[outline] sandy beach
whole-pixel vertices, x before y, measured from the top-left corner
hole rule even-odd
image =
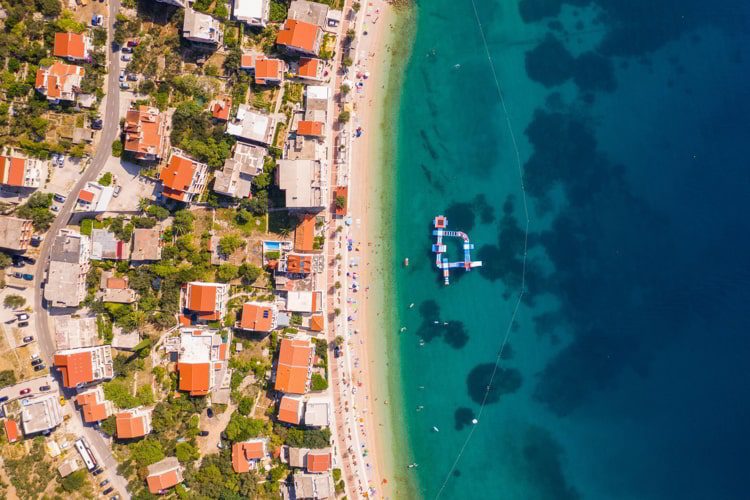
[[[338,184],[343,180],[349,185],[348,214],[338,233],[332,232],[333,240],[329,247],[329,255],[335,264],[329,274],[329,280],[343,284],[331,299],[340,313],[333,321],[336,334],[346,338],[345,355],[332,366],[332,378],[339,393],[336,399],[338,437],[346,435],[340,454],[350,497],[392,498],[402,496],[407,487],[404,476],[395,472],[406,467],[396,457],[393,412],[397,406],[390,401],[389,384],[395,377],[394,366],[389,363],[389,330],[395,328],[387,312],[386,287],[390,270],[390,227],[382,216],[392,190],[386,172],[387,153],[393,145],[394,100],[398,93],[400,71],[390,72],[406,61],[403,27],[408,23],[405,11],[397,10],[384,1],[374,1],[363,4],[364,17],[357,24],[359,39],[355,63],[346,78],[352,89],[347,109],[351,110],[352,120],[341,134],[348,133],[351,155],[347,172],[343,172],[344,165],[339,165]]]

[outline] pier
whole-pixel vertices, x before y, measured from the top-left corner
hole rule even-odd
[[[471,261],[471,251],[474,247],[467,234],[461,231],[457,231],[447,230],[448,222],[447,217],[440,215],[435,217],[433,221],[434,229],[432,233],[436,238],[435,242],[432,246],[432,251],[436,254],[435,261],[436,266],[442,271],[445,285],[449,285],[450,270],[455,269],[462,268],[469,272],[473,268],[482,266],[482,261]],[[445,255],[447,248],[443,241],[443,237],[453,237],[460,238],[464,241],[462,245],[464,256],[463,261],[455,261],[451,262]]]

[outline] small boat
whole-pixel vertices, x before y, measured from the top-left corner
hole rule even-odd
[[[409,259],[408,257],[404,259],[403,264],[406,267],[410,266],[409,265]]]
[[[401,327],[400,332],[403,332],[407,330],[407,327],[403,326],[405,327]]]
[[[439,428],[435,426],[433,426],[432,429],[435,432],[439,432]]]
[[[476,425],[478,422],[479,421],[475,418],[473,419],[472,420],[472,424]]]
[[[432,323],[436,324],[439,324],[439,321],[436,320]]]
[[[412,463],[408,465],[408,468],[413,468],[418,467],[418,465],[415,461],[415,463]]]

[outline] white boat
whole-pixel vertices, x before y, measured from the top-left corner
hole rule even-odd
[[[409,266],[409,258],[407,258],[409,257],[405,258],[403,262],[404,262],[404,266],[407,267]]]
[[[435,432],[439,432],[439,428],[435,426],[433,426],[432,429]]]

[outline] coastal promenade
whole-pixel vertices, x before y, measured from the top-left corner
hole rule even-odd
[[[357,48],[354,63],[347,71],[335,71],[333,81],[336,96],[334,119],[346,108],[353,106],[353,119],[345,124],[335,123],[331,137],[332,144],[350,144],[346,161],[340,164],[335,163],[336,149],[331,149],[329,157],[330,171],[330,187],[347,186],[349,194],[347,219],[333,219],[333,201],[327,220],[326,258],[327,306],[329,321],[328,333],[329,341],[333,342],[338,337],[343,338],[342,356],[330,364],[334,410],[334,431],[347,490],[347,496],[352,498],[385,497],[382,490],[386,485],[377,461],[380,450],[376,450],[374,415],[371,411],[372,402],[370,398],[373,374],[368,373],[368,335],[373,335],[375,331],[368,331],[366,323],[365,302],[369,289],[370,262],[367,257],[368,238],[373,236],[366,231],[368,218],[366,198],[371,194],[364,192],[365,180],[372,170],[380,167],[371,163],[366,144],[370,137],[376,138],[377,123],[373,123],[372,100],[367,106],[365,88],[352,88],[349,106],[344,104],[340,91],[342,84],[357,79],[354,75],[369,73],[373,78],[370,82],[381,81],[375,67],[375,53],[385,49],[385,20],[379,26],[375,25],[382,12],[390,8],[384,1],[367,2],[352,23],[347,17],[341,28],[342,35],[354,29]],[[343,68],[341,62],[346,53],[343,35],[336,53],[335,68]],[[355,131],[359,126],[373,129],[372,135],[355,139]],[[349,12],[348,3],[343,12]],[[360,117],[356,111],[363,110]],[[356,172],[351,171],[357,165]]]

